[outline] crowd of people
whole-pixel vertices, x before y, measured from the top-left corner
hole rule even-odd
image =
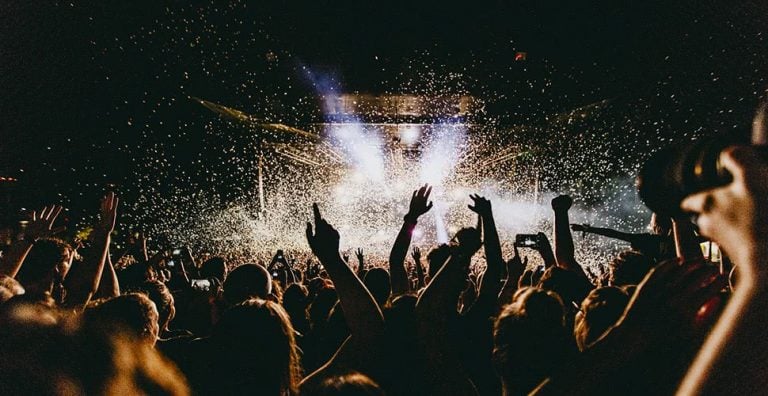
[[[86,241],[65,241],[56,237],[63,229],[56,222],[63,207],[55,205],[33,212],[28,224],[0,258],[0,394],[68,395],[73,394],[121,394],[392,395],[633,394],[760,393],[763,389],[763,361],[768,345],[761,333],[765,323],[768,245],[768,166],[754,147],[738,146],[722,152],[720,162],[734,177],[728,185],[690,195],[681,206],[696,219],[654,215],[650,234],[631,234],[570,224],[571,197],[562,194],[551,201],[554,228],[552,239],[540,232],[531,244],[545,265],[532,268],[514,246],[512,257],[505,257],[495,224],[492,202],[476,194],[468,197],[469,209],[478,215],[477,226],[460,229],[451,241],[427,251],[411,247],[412,233],[421,216],[432,209],[429,185],[415,190],[385,266],[368,264],[363,246],[350,257],[339,252],[340,235],[316,203],[306,227],[307,244],[313,256],[294,261],[278,249],[269,263],[256,262],[233,266],[223,257],[199,257],[188,249],[152,252],[143,234],[132,235],[128,248],[117,252],[111,239],[120,217],[119,197],[110,192],[102,199],[98,221]],[[593,232],[630,241],[633,247],[609,262],[606,274],[589,274],[575,259],[572,230]],[[715,241],[733,265],[716,265],[703,255],[699,245],[703,239]]]

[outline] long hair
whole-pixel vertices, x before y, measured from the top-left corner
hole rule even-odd
[[[258,298],[253,298],[235,306],[226,311],[213,332],[213,341],[216,348],[214,359],[217,363],[219,385],[225,388],[223,393],[236,393],[245,389],[253,389],[256,394],[292,395],[297,394],[302,372],[294,332],[290,319],[283,307],[276,303]]]

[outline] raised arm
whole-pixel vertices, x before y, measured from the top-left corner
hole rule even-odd
[[[475,205],[468,205],[469,209],[478,214],[482,220],[482,233],[484,237],[484,246],[487,265],[481,283],[477,301],[475,306],[485,306],[491,311],[495,308],[497,298],[502,287],[501,281],[504,268],[501,246],[493,215],[491,202],[485,198],[475,194],[470,196]]]
[[[344,314],[352,336],[364,339],[371,337],[378,337],[383,332],[383,316],[376,302],[362,282],[340,256],[339,251],[339,234],[326,220],[322,218],[317,204],[313,204],[313,208],[315,224],[314,233],[311,223],[307,223],[307,238],[313,252],[321,262],[335,285]]]
[[[612,229],[606,228],[593,227],[589,225],[583,224],[570,224],[573,231],[590,233],[607,237],[621,240],[632,243],[636,240],[637,234],[627,233]]]
[[[302,387],[311,389],[319,381],[331,374],[350,369],[365,372],[379,364],[381,358],[380,349],[384,331],[384,321],[382,313],[374,298],[354,272],[344,261],[339,253],[339,234],[321,215],[317,204],[313,204],[314,230],[311,223],[307,222],[306,235],[311,249],[321,262],[335,286],[344,315],[345,320],[351,335],[342,345],[334,356],[323,366],[303,380]]]
[[[551,245],[547,236],[542,231],[537,234],[537,245],[534,249],[538,252],[542,259],[544,264],[545,269],[552,267],[557,265],[556,258]]]
[[[513,295],[521,285],[521,278],[525,273],[528,262],[528,258],[521,259],[517,246],[513,246],[515,256],[506,263],[507,269],[507,277],[504,283],[504,285],[499,295],[499,303],[502,305],[511,302]]]
[[[118,278],[110,256],[109,247],[106,256],[106,260],[96,295],[97,298],[105,298],[120,296],[120,290]]]
[[[110,235],[114,229],[115,225],[119,200],[114,193],[110,192],[101,200],[100,220],[92,232],[93,238],[92,244],[82,264],[74,267],[68,273],[64,283],[67,292],[66,296],[65,305],[69,307],[81,307],[86,305],[98,290],[105,264],[110,240]]]
[[[430,185],[425,185],[418,190],[414,191],[410,203],[408,213],[405,215],[403,224],[390,253],[389,261],[393,298],[406,293],[410,290],[410,286],[404,264],[411,241],[413,231],[416,226],[419,217],[429,211],[433,205],[429,200],[431,189]]]
[[[54,228],[53,224],[63,208],[62,206],[54,205],[50,207],[45,207],[41,210],[32,212],[31,220],[25,229],[23,235],[12,244],[7,255],[0,258],[0,274],[15,277],[20,269],[25,259],[35,242],[39,239],[50,237],[64,230],[64,226]]]
[[[569,219],[568,212],[573,202],[572,198],[567,195],[561,195],[551,200],[551,205],[553,209],[555,218],[554,223],[554,233],[555,255],[558,266],[581,275],[588,279],[586,274],[581,266],[576,262],[574,245],[569,223]]]
[[[480,239],[478,230],[470,228],[459,231],[460,246],[456,247],[448,261],[435,276],[418,300],[416,308],[417,334],[426,362],[423,373],[431,394],[476,395],[476,390],[460,361],[459,354],[449,334],[449,327],[452,320],[457,314],[456,310],[458,299],[466,280],[471,257],[480,248]]]

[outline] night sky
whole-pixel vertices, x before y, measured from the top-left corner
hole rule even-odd
[[[0,175],[19,178],[11,211],[52,201],[64,203],[75,211],[93,207],[107,183],[117,184],[130,199],[140,195],[140,175],[157,156],[164,156],[163,165],[222,159],[208,152],[210,141],[202,138],[210,126],[211,114],[188,100],[188,95],[209,99],[276,122],[298,125],[323,119],[316,93],[323,89],[369,93],[433,93],[448,87],[486,100],[485,112],[481,116],[502,125],[545,125],[550,116],[608,99],[612,105],[606,118],[641,117],[630,132],[611,127],[611,134],[628,136],[622,143],[629,152],[747,124],[766,87],[768,8],[758,1],[498,1],[464,3],[400,1],[308,1],[301,7],[298,2],[130,1],[9,1],[0,4]],[[528,52],[528,61],[514,62],[517,51]]]

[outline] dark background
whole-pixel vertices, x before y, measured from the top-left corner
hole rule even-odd
[[[113,183],[134,201],[145,192],[143,174],[155,166],[184,170],[185,163],[223,160],[201,137],[211,125],[211,114],[187,100],[188,95],[214,100],[273,121],[297,125],[323,119],[316,93],[320,90],[381,93],[431,93],[449,86],[487,101],[482,117],[502,125],[546,125],[550,116],[608,99],[612,105],[598,122],[609,126],[617,145],[634,153],[719,130],[747,126],[765,88],[768,10],[762,1],[497,1],[493,2],[341,1],[319,0],[303,2],[125,1],[7,1],[0,3],[0,158],[0,176],[14,176],[12,203],[5,203],[4,215],[52,201],[66,204],[75,218],[85,208],[93,208],[105,185]],[[622,150],[607,151],[608,163],[621,163]],[[517,51],[528,52],[528,61],[514,62]],[[621,128],[625,119],[633,119],[632,128]],[[164,181],[154,181],[163,195]]]

